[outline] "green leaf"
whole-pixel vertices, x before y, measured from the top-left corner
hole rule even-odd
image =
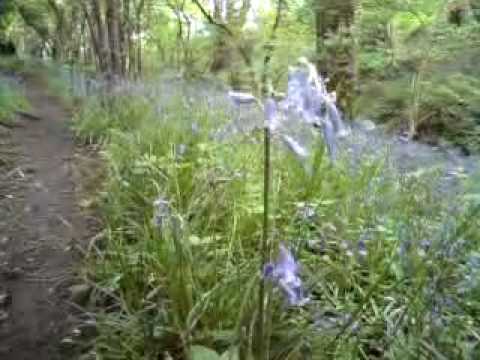
[[[237,347],[233,347],[223,353],[221,357],[221,360],[239,360],[239,350]]]
[[[220,360],[223,358],[213,350],[203,346],[199,345],[195,345],[191,347],[190,351],[192,360]]]
[[[214,239],[213,238],[212,236],[203,237],[201,238],[196,235],[191,235],[189,238],[190,243],[195,246],[198,245],[204,245],[212,243]]]

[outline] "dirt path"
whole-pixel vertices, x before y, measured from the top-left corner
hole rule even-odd
[[[85,234],[85,221],[77,208],[74,193],[75,187],[72,169],[72,161],[74,154],[74,145],[67,123],[69,115],[56,99],[48,96],[41,82],[31,80],[26,83],[26,94],[32,106],[31,112],[38,116],[40,120],[25,119],[19,120],[23,126],[1,136],[0,143],[0,153],[13,161],[7,165],[0,164],[0,360],[51,360],[72,358],[60,350],[62,340],[76,322],[69,301],[69,287],[73,282],[75,267],[78,262],[73,250],[76,241],[80,241]]]

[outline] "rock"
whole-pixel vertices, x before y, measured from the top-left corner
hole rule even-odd
[[[410,136],[409,138],[408,134],[402,134],[398,136],[398,138],[399,142],[405,144],[410,142]]]
[[[92,350],[91,352],[84,354],[79,357],[79,360],[94,360],[98,358],[96,352]]]
[[[373,121],[369,120],[360,120],[359,123],[362,128],[366,131],[372,131],[376,129],[376,125]]]
[[[0,308],[4,308],[10,305],[11,305],[12,299],[11,295],[9,293],[5,292],[0,292]]]
[[[32,165],[26,165],[24,168],[24,173],[27,174],[34,174],[36,172],[36,168]]]
[[[35,181],[33,184],[34,189],[38,191],[48,191],[43,184],[39,181]]]
[[[86,284],[78,284],[70,287],[69,289],[71,296],[71,300],[75,303],[79,305],[85,305],[88,301],[90,295],[91,289],[92,291],[91,286],[90,286]]]
[[[9,313],[3,310],[0,310],[0,324],[1,324],[7,320],[8,320],[9,316]]]
[[[68,337],[64,337],[60,342],[61,349],[64,351],[71,351],[75,346],[75,342],[72,338]]]
[[[311,239],[313,240],[308,240],[306,246],[308,250],[316,254],[325,254],[327,249],[325,241],[321,239]]]
[[[19,267],[16,267],[10,270],[11,269],[9,269],[4,272],[4,276],[9,280],[13,280],[21,278],[24,274],[24,270],[23,269]]]

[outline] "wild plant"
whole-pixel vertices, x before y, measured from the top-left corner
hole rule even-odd
[[[224,131],[240,128],[239,119],[229,120],[236,111],[214,108],[206,102],[174,98],[158,112],[154,103],[144,97],[125,96],[106,112],[98,102],[79,115],[75,126],[86,139],[103,139],[104,154],[109,173],[102,194],[101,208],[105,218],[106,235],[93,270],[102,305],[108,309],[98,316],[100,334],[96,342],[98,355],[104,358],[205,358],[334,359],[385,356],[397,359],[439,356],[450,358],[475,358],[478,351],[475,335],[480,327],[476,318],[478,286],[473,282],[479,241],[473,196],[460,199],[437,194],[437,174],[403,173],[381,157],[351,160],[343,153],[340,138],[347,130],[325,125],[329,118],[323,102],[309,102],[304,99],[321,94],[304,66],[301,74],[293,71],[290,78],[304,85],[291,86],[283,101],[266,100],[260,107],[264,113],[249,131]],[[246,106],[245,102],[260,103],[252,97],[233,93],[232,97]],[[330,146],[325,146],[328,129],[335,135]],[[95,120],[109,119],[109,124],[96,128]]]
[[[7,126],[11,124],[15,116],[15,112],[25,110],[29,108],[28,102],[24,94],[23,95],[20,89],[20,86],[13,81],[5,81],[3,79],[1,84],[0,82],[0,123],[1,123]]]
[[[265,116],[264,133],[264,166],[263,209],[263,224],[262,243],[260,249],[262,255],[260,268],[262,275],[259,283],[258,298],[258,350],[257,359],[269,359],[269,339],[271,335],[271,329],[265,326],[270,324],[270,303],[271,289],[266,292],[266,279],[271,279],[282,289],[290,305],[301,305],[307,302],[307,298],[303,296],[302,283],[298,273],[299,267],[290,251],[284,245],[280,246],[280,257],[277,263],[271,263],[272,244],[269,238],[270,234],[270,200],[272,168],[271,157],[271,138],[277,134],[300,161],[305,161],[309,156],[308,151],[288,133],[289,118],[292,114],[309,126],[316,127],[323,130],[323,135],[331,160],[336,157],[336,134],[344,130],[338,110],[334,104],[335,98],[327,90],[322,78],[318,76],[314,66],[301,58],[300,63],[305,68],[290,72],[288,87],[288,93],[285,99],[278,104],[273,98],[267,99],[264,105],[251,94],[232,92],[228,93],[238,107],[244,104],[256,103],[263,107]]]

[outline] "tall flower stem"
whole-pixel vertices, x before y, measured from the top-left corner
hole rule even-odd
[[[266,349],[267,342],[265,340],[265,315],[266,311],[265,307],[266,289],[266,283],[263,274],[263,268],[270,260],[269,225],[269,207],[270,199],[271,177],[271,155],[270,153],[271,137],[269,126],[265,126],[264,131],[264,180],[263,203],[264,208],[263,217],[263,227],[261,253],[261,257],[260,270],[262,274],[259,286],[259,304],[258,302],[259,326],[258,328],[259,332],[259,360],[267,360],[268,349]]]

